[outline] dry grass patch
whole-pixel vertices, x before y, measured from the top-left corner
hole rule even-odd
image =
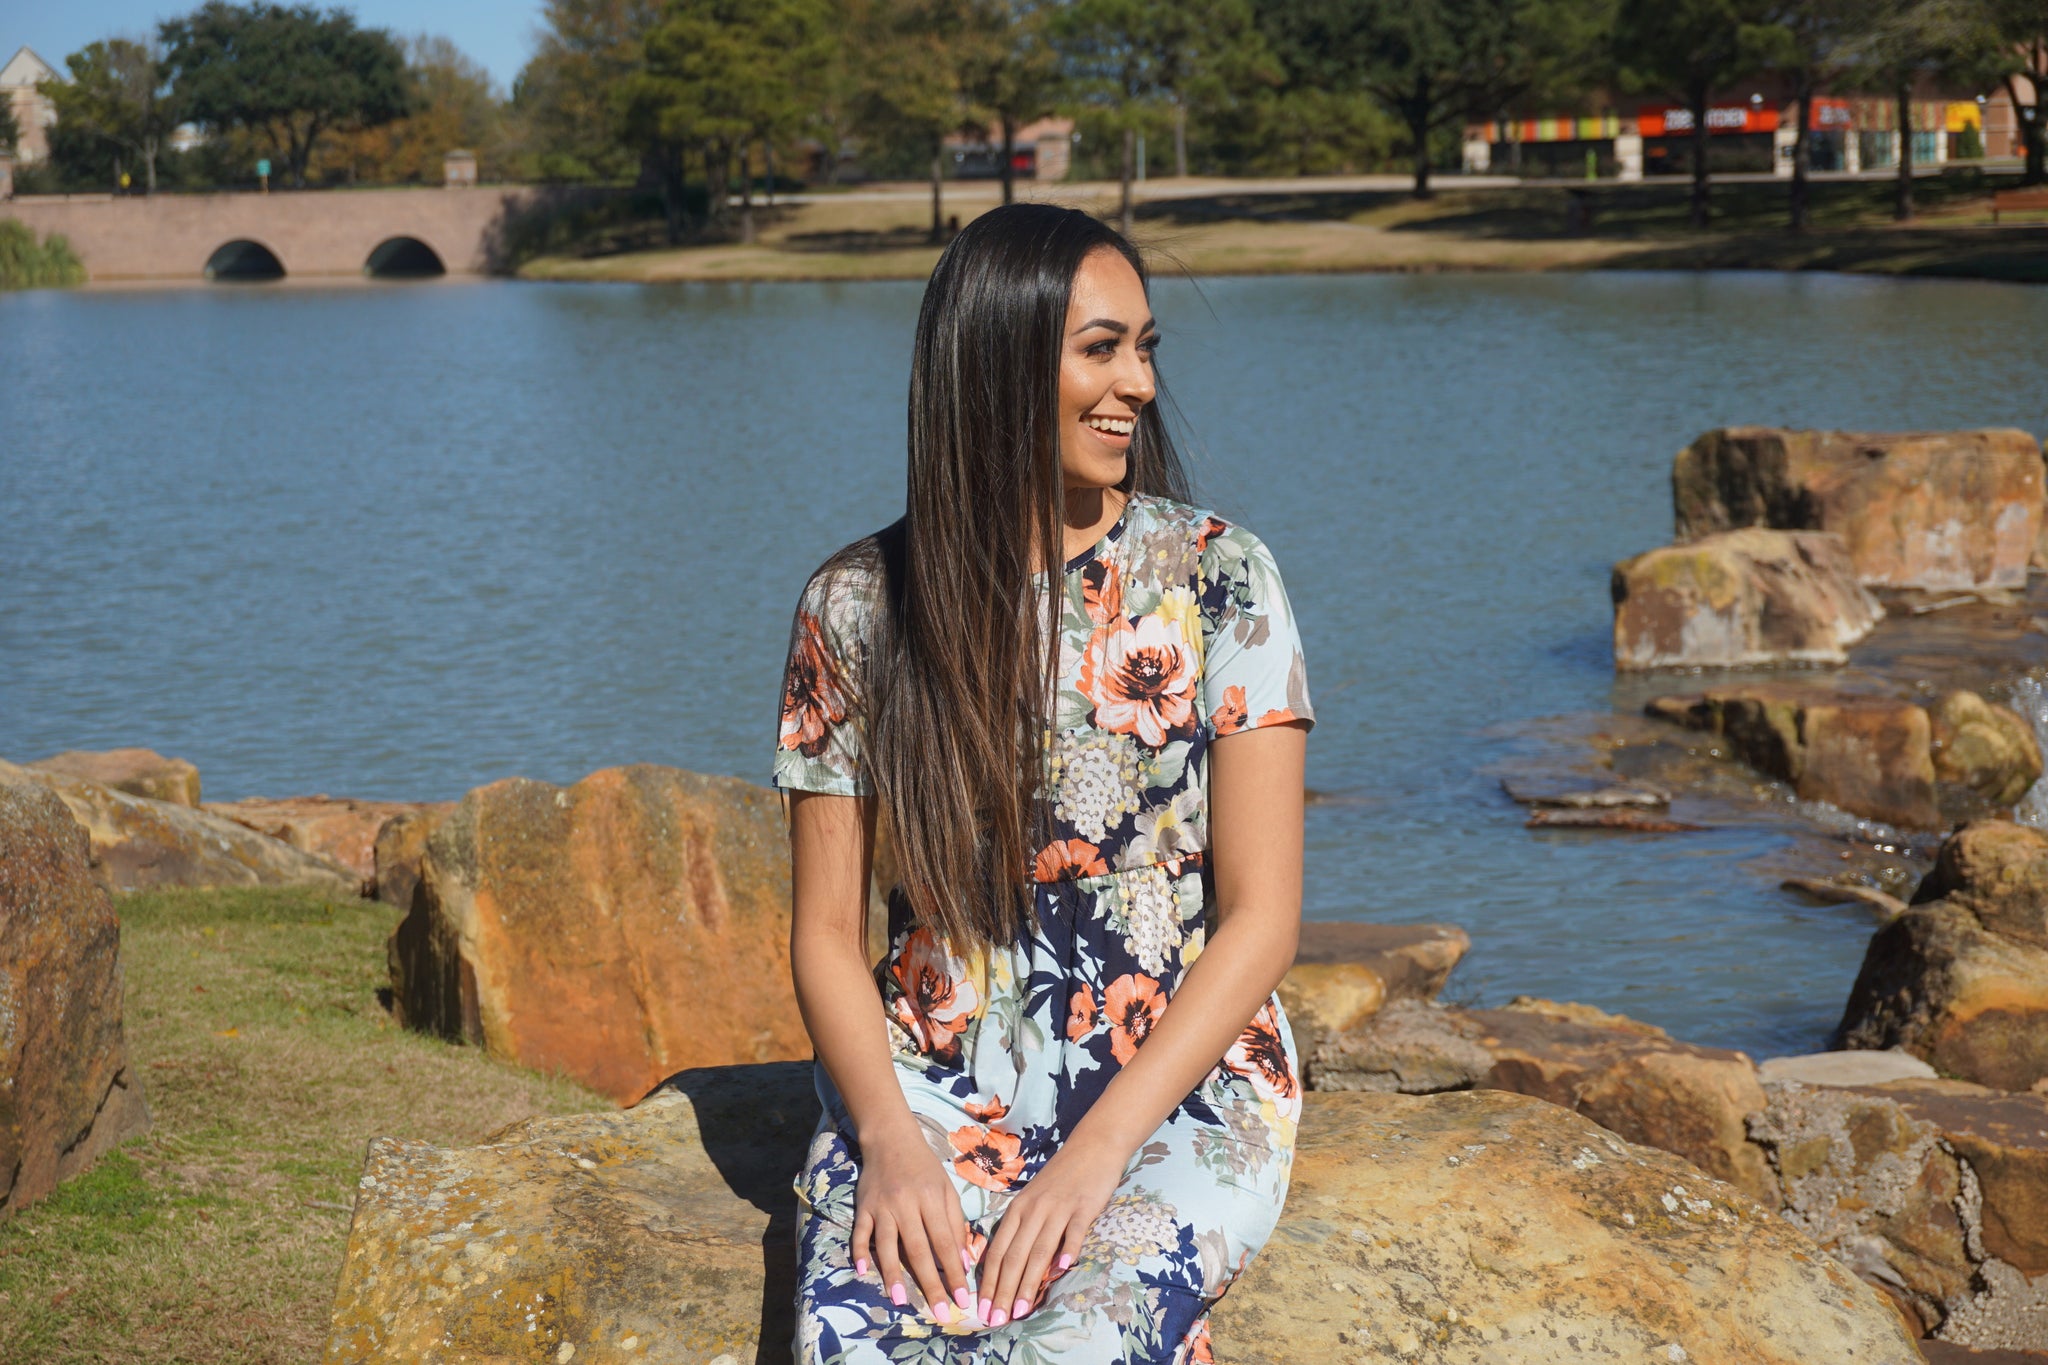
[[[520,1117],[610,1108],[603,1097],[395,1027],[377,997],[386,982],[384,940],[399,916],[391,907],[288,891],[186,891],[121,898],[128,1045],[155,1119],[153,1129],[0,1229],[0,1362],[305,1362],[320,1356],[365,1142],[384,1133],[462,1145]]]

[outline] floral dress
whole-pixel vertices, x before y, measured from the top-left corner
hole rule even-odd
[[[1034,859],[1035,928],[1026,941],[991,951],[956,952],[911,918],[901,892],[891,897],[889,951],[877,970],[898,1077],[912,1112],[957,1189],[977,1253],[1006,1209],[1149,1034],[1205,942],[1206,750],[1216,737],[1275,723],[1312,723],[1301,650],[1280,577],[1265,546],[1247,531],[1174,501],[1134,495],[1107,536],[1065,567],[1058,698],[1042,799],[1050,804],[1051,838]],[[1206,1314],[1273,1230],[1286,1192],[1301,1101],[1292,1037],[1277,999],[1270,999],[1222,1060],[1137,1153],[1071,1269],[1057,1275],[1030,1314],[993,1330],[971,1315],[940,1325],[909,1283],[910,1304],[893,1306],[877,1275],[857,1276],[848,1255],[861,1153],[852,1123],[822,1066],[817,1070],[823,1117],[796,1185],[800,1202],[797,1360],[832,1365],[911,1361],[1128,1365],[1209,1360]],[[799,604],[786,678],[774,781],[784,788],[864,796],[859,714],[833,678],[860,666],[873,585],[840,574],[829,591],[815,578]]]

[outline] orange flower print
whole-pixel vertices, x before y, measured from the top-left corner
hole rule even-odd
[[[1098,1011],[1092,990],[1085,985],[1074,991],[1070,999],[1066,1033],[1069,1040],[1077,1042],[1084,1038],[1094,1027]]]
[[[968,1115],[984,1124],[992,1123],[1001,1120],[1007,1113],[1007,1107],[1000,1099],[992,1099],[985,1104],[974,1101],[967,1102],[964,1107]]]
[[[949,1136],[956,1153],[951,1164],[964,1179],[991,1191],[1004,1192],[1022,1174],[1024,1162],[1021,1152],[1021,1141],[1017,1136],[990,1128],[970,1125],[954,1130]]]
[[[1111,1028],[1111,1050],[1119,1064],[1128,1064],[1166,1009],[1166,997],[1156,979],[1140,974],[1128,974],[1117,979],[1105,991],[1103,1008]]]
[[[1054,841],[1039,852],[1034,863],[1035,880],[1042,883],[1057,882],[1107,874],[1110,869],[1101,856],[1097,846],[1080,839]]]
[[[1271,725],[1288,723],[1300,719],[1289,708],[1280,708],[1264,712],[1258,721],[1260,727]]]
[[[960,964],[947,953],[928,928],[911,932],[890,968],[900,992],[891,1004],[894,1017],[913,1037],[920,1052],[941,1058],[950,1058],[958,1052],[959,1038],[972,1020],[980,1003],[974,986],[961,973]]]
[[[1245,694],[1242,686],[1229,686],[1225,690],[1223,703],[1217,707],[1211,718],[1216,734],[1220,736],[1235,733],[1243,729],[1248,715]]]
[[[1091,621],[1098,625],[1106,625],[1120,617],[1122,603],[1120,570],[1114,563],[1097,560],[1082,571],[1084,605]]]
[[[1196,547],[1198,554],[1205,549],[1209,540],[1229,529],[1228,524],[1212,516],[1206,518],[1196,534]]]
[[[780,732],[780,747],[801,752],[807,758],[816,758],[828,745],[831,727],[845,721],[850,708],[840,682],[838,666],[824,640],[819,620],[808,612],[798,612],[797,639],[786,670]]]
[[[1214,1359],[1209,1328],[1209,1319],[1205,1316],[1198,1320],[1188,1339],[1188,1349],[1185,1359],[1188,1365],[1214,1365]]]
[[[1079,690],[1095,705],[1095,724],[1103,730],[1134,735],[1150,748],[1164,747],[1172,732],[1188,726],[1194,719],[1199,660],[1176,626],[1160,615],[1147,615],[1136,622],[1112,624],[1095,630],[1084,655],[1078,681]]]
[[[1280,1032],[1278,1014],[1270,998],[1241,1033],[1224,1057],[1224,1065],[1232,1072],[1250,1079],[1256,1092],[1263,1098],[1283,1102],[1296,1099],[1300,1091]]]

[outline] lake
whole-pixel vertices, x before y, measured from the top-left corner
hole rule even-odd
[[[788,613],[815,562],[901,509],[904,384],[920,286],[894,283],[643,286],[443,283],[342,288],[238,287],[0,295],[0,756],[141,744],[197,762],[210,798],[307,793],[440,799],[515,772],[564,783],[604,766],[644,760],[766,781]],[[1770,1055],[1819,1047],[1839,1013],[1871,926],[1863,911],[1797,903],[1747,866],[1783,836],[1753,826],[1673,839],[1530,835],[1494,774],[1541,738],[1542,720],[1611,706],[1608,573],[1613,561],[1670,539],[1670,458],[1702,429],[1739,422],[1874,429],[1995,425],[2048,429],[2048,399],[2026,349],[2048,323],[2048,292],[1990,284],[1788,274],[1269,277],[1161,282],[1162,368],[1187,424],[1202,499],[1272,545],[1301,620],[1320,723],[1310,742],[1311,807],[1306,911],[1313,917],[1457,922],[1476,942],[1449,994],[1489,1005],[1524,991],[1621,1010],[1695,1040]]]

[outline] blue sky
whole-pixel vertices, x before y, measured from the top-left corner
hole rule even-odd
[[[388,28],[405,37],[422,32],[443,34],[489,70],[496,83],[507,89],[530,53],[542,6],[541,0],[353,0],[345,5],[364,26]],[[0,0],[0,64],[25,44],[60,70],[68,54],[101,37],[145,35],[162,19],[196,9],[201,0]],[[325,9],[335,0],[315,0]]]

